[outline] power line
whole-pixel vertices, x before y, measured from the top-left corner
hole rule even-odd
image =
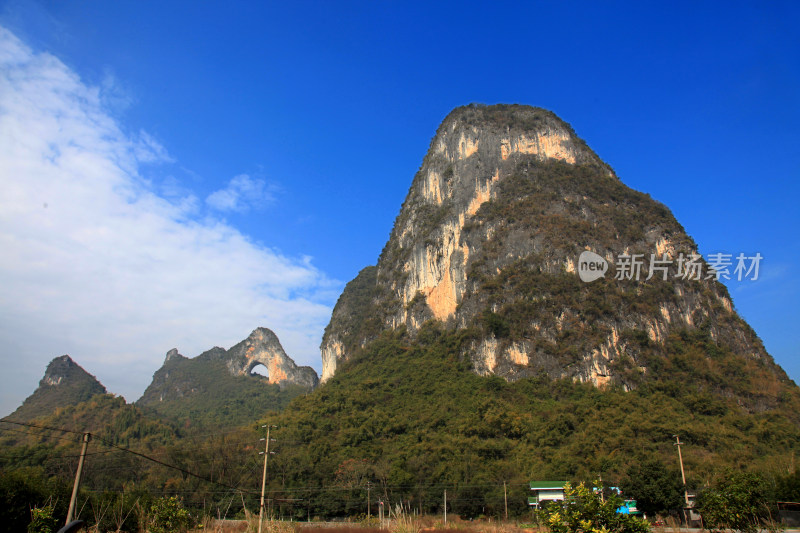
[[[47,460],[66,458],[79,458],[81,455],[48,455],[44,458]],[[32,452],[32,453],[28,455],[12,456],[0,456],[0,460],[23,459],[31,457],[31,455],[35,455],[36,452]],[[106,451],[101,451],[89,453],[86,454],[87,458],[88,456],[101,455],[111,453],[118,453],[118,450],[104,450]]]
[[[175,451],[179,451],[190,447],[192,451],[213,449],[219,447],[221,443],[230,446],[238,446],[245,445],[252,442],[252,436],[247,434],[251,430],[239,428],[239,430],[208,433],[200,435],[192,435],[184,436],[183,439],[191,438],[196,439],[203,437],[223,436],[232,434],[241,433],[241,437],[220,443],[207,442],[204,444],[193,446],[187,442],[185,446],[164,445],[165,449],[157,451],[150,456],[166,456]],[[81,435],[84,432],[74,430],[24,422],[2,419],[1,422],[23,426],[31,428],[70,433]],[[38,433],[28,432],[0,427],[0,431],[11,431],[36,436],[44,436]],[[67,437],[51,435],[45,438],[55,438],[75,442],[75,440]],[[95,434],[93,432],[93,436],[100,438]],[[206,460],[210,462],[214,458]]]
[[[2,419],[1,422],[37,429],[70,433],[82,435],[84,433],[79,431],[36,424]],[[41,436],[47,438],[53,438],[67,440],[70,442],[77,442],[76,440],[68,437],[58,436],[53,435],[46,437],[40,433],[38,433],[10,428],[6,428],[0,427],[0,431],[10,431],[35,436]],[[174,452],[183,450],[183,447],[170,447],[152,454],[157,456],[162,455],[168,455]],[[192,450],[204,450],[213,448],[219,446],[219,444],[210,443],[206,445],[193,447]],[[234,441],[226,442],[223,444],[236,446],[250,442],[250,439],[243,439],[240,441]],[[104,442],[109,441],[93,433],[92,435]],[[210,458],[206,462],[214,459]]]
[[[52,435],[46,436],[40,433],[16,429],[5,427],[0,427],[0,431],[6,431],[11,432],[20,433],[32,436],[37,436],[45,438],[49,438],[62,440],[66,440],[73,443],[77,442],[76,439],[69,437]],[[39,429],[43,429],[35,426],[31,426]]]
[[[252,491],[244,490],[216,481],[211,480],[183,468],[169,464],[147,455],[115,444],[107,440],[87,432],[81,432],[67,429],[10,420],[2,419],[0,421],[21,426],[36,428],[67,433],[82,434],[89,434],[105,445],[116,449],[139,457],[168,468],[173,469],[191,477],[235,491],[252,493]]]
[[[240,488],[247,475],[254,475],[257,464],[254,459],[248,464],[241,465],[239,480],[236,486],[212,480],[186,469],[160,460],[150,455],[135,451],[113,443],[101,437],[94,436],[101,444],[115,449],[102,452],[96,452],[86,455],[98,455],[102,453],[124,452],[152,462],[161,466],[178,471],[186,475],[197,479],[226,489],[225,491],[205,491],[212,494],[225,493],[235,491],[257,496],[257,492]],[[336,500],[346,501],[332,494],[356,490],[364,490],[361,486],[348,488],[333,486],[319,486],[315,487],[288,487],[270,488],[270,492],[276,492],[285,494],[310,493],[328,493]],[[466,488],[488,488],[499,487],[499,484],[440,483],[415,488],[422,491],[444,488],[459,490]],[[50,426],[3,419],[0,422],[49,431],[76,434],[83,434],[78,431]],[[122,466],[116,467],[107,465],[93,471],[97,473],[130,470],[132,466]],[[404,490],[406,486],[380,485],[376,488],[389,491]],[[235,439],[231,442],[223,443],[229,445],[239,445],[248,442]],[[4,430],[30,434],[34,433],[8,428],[0,428]],[[170,450],[164,450],[154,455],[168,454],[181,448]],[[193,463],[210,462],[215,458],[199,461],[196,457]],[[449,501],[468,501],[469,499],[455,497]],[[78,456],[70,455],[65,455],[60,458],[73,458]],[[52,436],[56,438],[73,441],[65,437]],[[205,447],[210,448],[217,446],[211,443]],[[509,486],[527,486],[521,483]],[[180,491],[163,491],[167,494]],[[221,435],[227,433],[213,433],[212,435]],[[58,455],[51,458],[59,458]]]
[[[211,480],[183,468],[163,462],[159,460],[144,454],[116,445],[98,437],[101,442],[107,446],[115,448],[150,461],[165,467],[179,471],[189,476],[232,490],[236,491],[252,493],[252,491],[245,490],[223,483]]]
[[[9,420],[5,418],[0,419],[1,422],[22,426],[43,429],[54,431],[57,431],[65,433],[71,433],[81,435],[83,435],[85,432],[61,428],[56,428],[51,426],[39,425],[25,422]]]

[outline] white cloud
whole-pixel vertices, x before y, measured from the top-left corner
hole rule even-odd
[[[157,141],[145,131],[140,130],[134,145],[134,155],[137,161],[141,163],[156,163],[173,162],[172,158],[168,155],[167,150]]]
[[[99,95],[104,106],[112,112],[116,111],[119,112],[126,110],[134,104],[134,99],[130,92],[120,84],[109,68],[106,68],[99,89]]]
[[[252,208],[261,208],[274,200],[274,187],[269,187],[264,180],[251,178],[248,174],[235,175],[226,188],[214,192],[206,198],[206,203],[213,208],[220,211],[230,211],[245,212]]]
[[[189,191],[177,196],[160,194],[139,174],[140,164],[169,161],[167,150],[144,131],[129,136],[110,115],[98,89],[83,84],[78,76],[52,55],[34,52],[7,30],[0,28],[0,347],[0,390],[0,412],[9,413],[33,390],[50,359],[67,352],[111,390],[133,401],[140,395],[169,348],[176,347],[186,356],[193,356],[217,344],[226,348],[245,338],[257,325],[272,328],[296,362],[319,367],[318,344],[338,287],[305,258],[289,258],[257,244],[225,222],[192,218],[197,212],[197,200]],[[243,209],[271,197],[265,182],[241,175],[206,201],[218,209]],[[173,182],[172,193],[184,190]]]

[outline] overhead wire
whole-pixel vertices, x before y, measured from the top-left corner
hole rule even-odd
[[[216,481],[211,480],[178,466],[169,464],[144,454],[117,445],[100,438],[99,439],[104,445],[112,447],[153,462],[160,465],[180,472],[192,477],[235,491],[242,491],[242,489]],[[252,492],[246,490],[242,492]]]
[[[47,460],[53,459],[70,458],[79,458],[82,456],[79,454],[61,455],[48,455],[44,458]],[[106,450],[102,451],[92,452],[88,452],[84,455],[87,457],[90,456],[107,454],[112,453],[118,453],[118,450]],[[11,456],[1,456],[0,454],[0,459],[23,459],[28,458],[32,455],[35,455],[35,452],[31,452],[33,453],[27,455]]]
[[[93,436],[96,440],[109,447],[131,454],[160,465],[180,472],[188,476],[196,478],[206,482],[220,486],[230,490],[252,493],[252,491],[242,489],[216,481],[211,480],[178,466],[169,464],[147,455],[115,444],[90,432],[81,432],[73,430],[25,422],[2,419],[0,421],[21,426],[36,428],[67,433],[86,434]]]
[[[22,430],[6,427],[0,427],[0,431],[6,431],[25,434],[29,435],[62,440],[66,440],[70,442],[76,443],[80,442],[78,440],[72,437],[58,436],[54,435],[46,436],[42,434],[37,432],[33,432]],[[39,429],[44,429],[37,426],[31,426]],[[1,422],[7,422],[2,420]]]
[[[22,426],[34,428],[44,429],[53,431],[57,431],[65,433],[71,433],[75,434],[82,435],[87,432],[81,431],[73,430],[62,428],[58,428],[50,426],[19,421],[10,420],[6,418],[1,418],[0,422]]]
[[[61,428],[57,428],[50,426],[25,422],[2,419],[0,422],[4,422],[36,429],[64,432],[81,435],[85,432]],[[187,445],[186,447],[191,449],[192,452],[211,449],[218,447],[220,443],[210,443],[203,445]],[[150,455],[161,456],[166,456],[172,453],[176,450],[180,450],[184,447],[177,448],[173,447],[169,447],[151,452]],[[9,431],[27,434],[35,436],[44,436],[39,433],[36,433],[4,427],[0,427],[0,431]],[[226,442],[223,444],[235,446],[243,445],[250,442],[256,443],[251,439],[242,439],[242,440]],[[52,435],[45,438],[53,438],[65,440],[72,442],[80,442],[72,438]],[[211,433],[206,435],[221,435],[228,434],[233,432],[227,433]],[[98,434],[92,433],[95,438],[98,438]]]
[[[99,443],[114,449],[90,453],[86,455],[97,455],[118,452],[127,453],[167,468],[175,470],[204,482],[225,488],[221,491],[203,491],[210,494],[229,494],[233,491],[258,496],[258,492],[240,488],[247,475],[255,475],[255,469],[259,465],[255,457],[240,467],[240,473],[239,480],[236,486],[221,482],[212,480],[179,466],[167,463],[147,454],[136,451],[116,444],[104,438],[91,433],[44,425],[1,419],[2,422],[30,428],[81,435],[85,433],[90,433]],[[341,501],[346,500],[332,495],[356,490],[364,490],[364,487],[347,487],[325,486],[320,485],[315,487],[290,487],[270,488],[269,493],[276,494],[326,493]],[[420,490],[444,489],[485,488],[496,487],[500,484],[454,484],[437,484],[421,487]],[[130,470],[131,466],[114,466],[106,465],[96,470],[95,473]],[[401,490],[405,487],[393,485],[379,485],[380,489],[387,491]],[[163,493],[196,493],[197,489],[190,491],[164,490]],[[60,455],[51,458],[75,458],[79,455]],[[38,434],[7,428],[1,430],[13,431],[34,435]],[[468,501],[468,498],[459,498],[455,495],[451,501]],[[162,450],[159,454],[169,454],[174,450]],[[509,487],[524,486],[526,484],[508,484]],[[242,444],[247,441],[223,443],[226,444]],[[220,444],[209,444],[207,448],[213,448]],[[218,431],[208,435],[222,435]],[[96,492],[102,489],[91,489]],[[67,437],[54,437],[66,439]],[[195,458],[195,463],[200,461]],[[207,460],[213,461],[214,457]]]

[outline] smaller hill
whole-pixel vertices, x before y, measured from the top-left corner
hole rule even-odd
[[[41,380],[38,387],[8,418],[12,420],[25,422],[51,415],[56,409],[75,405],[88,400],[98,394],[106,394],[106,388],[92,375],[87,372],[67,355],[55,358],[49,363],[44,376]]]
[[[151,409],[164,418],[189,426],[227,426],[251,423],[263,416],[265,411],[282,409],[294,398],[312,390],[320,381],[311,367],[299,367],[287,356],[274,333],[266,328],[256,328],[248,338],[227,350],[215,347],[194,358],[183,357],[175,348],[169,351],[161,368],[154,373],[153,380],[136,404]],[[262,364],[269,374],[268,377],[253,373],[253,369]]]

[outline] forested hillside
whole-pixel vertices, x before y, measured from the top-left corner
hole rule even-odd
[[[621,387],[604,388],[540,376],[509,383],[498,377],[475,376],[468,361],[459,359],[460,347],[479,331],[448,332],[435,322],[425,324],[413,340],[401,331],[383,334],[317,392],[296,400],[288,409],[264,421],[279,426],[271,487],[287,489],[321,488],[304,494],[333,515],[356,511],[366,482],[370,481],[377,492],[393,500],[411,500],[428,512],[439,508],[443,488],[462,503],[479,501],[495,513],[502,502],[503,480],[515,491],[513,500],[524,508],[526,482],[535,479],[558,479],[623,481],[632,466],[654,459],[677,470],[674,434],[680,434],[690,487],[701,487],[724,467],[753,469],[780,477],[791,469],[800,441],[800,399],[796,391],[786,390],[777,406],[753,413],[735,398],[739,395],[758,395],[761,380],[772,373],[755,364],[731,373],[721,382],[716,367],[737,368],[739,357],[715,345],[702,330],[673,333],[666,342],[658,380],[643,381],[637,389],[627,392]],[[340,489],[336,500],[325,490]]]

